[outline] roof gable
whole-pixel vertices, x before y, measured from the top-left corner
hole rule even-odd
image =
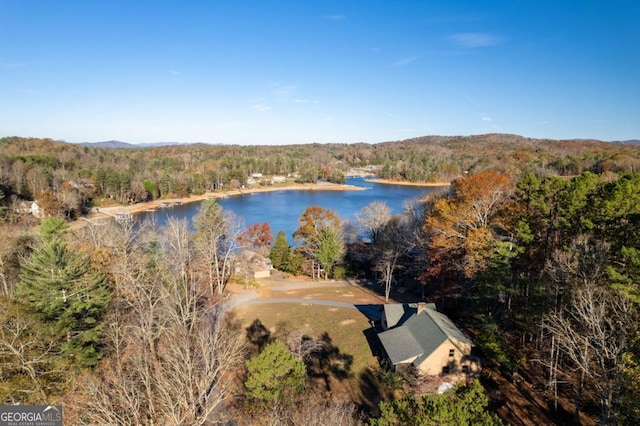
[[[383,304],[383,312],[386,319],[388,329],[396,326],[404,324],[409,318],[417,312],[417,305],[413,304],[402,304],[397,303],[393,304]]]
[[[406,327],[399,327],[377,334],[384,347],[388,357],[394,365],[406,361],[411,360],[424,354],[422,347],[411,333]]]
[[[461,343],[473,346],[473,342],[464,335],[447,316],[437,311],[434,305],[430,304],[418,311],[416,304],[384,304],[384,310],[388,325],[393,328],[378,334],[387,354],[393,365],[417,357],[414,364],[419,364],[444,343],[448,340],[462,353],[466,352],[462,347]]]
[[[418,364],[425,358],[432,354],[435,350],[448,340],[448,336],[438,326],[427,313],[427,309],[424,309],[410,318],[402,328],[407,328],[409,331],[420,345],[423,350],[422,359],[418,360]]]
[[[449,339],[456,340],[460,342],[469,344],[469,345],[473,346],[473,342],[463,334],[457,326],[445,315],[435,310],[430,309],[426,309],[421,312],[423,312],[430,317],[433,322]]]

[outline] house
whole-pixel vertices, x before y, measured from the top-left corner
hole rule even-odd
[[[283,176],[273,175],[271,181],[273,184],[278,183],[282,183],[286,182],[286,178],[287,177]]]
[[[269,277],[273,268],[271,261],[269,258],[248,249],[245,249],[236,254],[236,260],[235,273],[247,277],[251,277],[254,279]]]
[[[20,201],[17,206],[17,213],[30,214],[37,218],[42,218],[44,214],[43,213],[40,208],[37,201]]]
[[[434,304],[418,303],[420,304],[383,304],[382,325],[383,331],[377,334],[390,363],[398,370],[413,365],[421,374],[433,376],[445,376],[452,381],[458,381],[477,374],[480,370],[480,364],[470,355],[474,343],[463,334],[447,316],[437,311]]]

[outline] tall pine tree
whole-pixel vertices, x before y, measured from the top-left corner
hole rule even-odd
[[[284,231],[280,230],[277,235],[269,256],[271,260],[274,267],[279,270],[286,270],[288,264],[289,244],[287,240],[286,235]]]
[[[105,282],[105,277],[93,269],[87,257],[70,249],[64,239],[65,224],[54,219],[45,219],[40,229],[43,240],[29,258],[21,264],[20,281],[17,288],[16,298],[29,310],[39,315],[44,322],[52,326],[63,342],[63,351],[81,365],[88,366],[94,365],[99,361],[98,345],[102,326],[101,317],[110,299],[110,293]]]

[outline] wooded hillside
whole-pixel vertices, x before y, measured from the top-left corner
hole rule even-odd
[[[502,172],[516,180],[526,172],[541,178],[549,176],[574,176],[586,171],[598,173],[640,171],[640,146],[581,140],[539,140],[501,133],[475,136],[428,136],[401,141],[372,144],[318,144],[275,146],[214,146],[202,144],[156,147],[111,149],[77,145],[46,139],[7,137],[0,139],[0,190],[4,195],[3,205],[8,206],[21,200],[39,200],[49,212],[74,217],[84,212],[94,199],[107,199],[127,204],[161,198],[200,194],[215,189],[243,185],[251,174],[278,175],[295,175],[299,182],[314,182],[320,180],[342,183],[352,167],[377,166],[377,177],[415,182],[448,182],[463,175],[488,170]]]

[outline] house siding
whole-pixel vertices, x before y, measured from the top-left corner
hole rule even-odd
[[[422,362],[417,368],[424,374],[435,376],[444,374],[444,369],[448,368],[449,372],[445,375],[453,375],[462,374],[463,366],[467,366],[471,371],[471,366],[472,362],[469,357],[460,351],[450,340],[441,345],[426,358]],[[462,348],[466,353],[471,353],[471,345],[464,344]],[[453,356],[450,356],[450,350],[453,350]]]

